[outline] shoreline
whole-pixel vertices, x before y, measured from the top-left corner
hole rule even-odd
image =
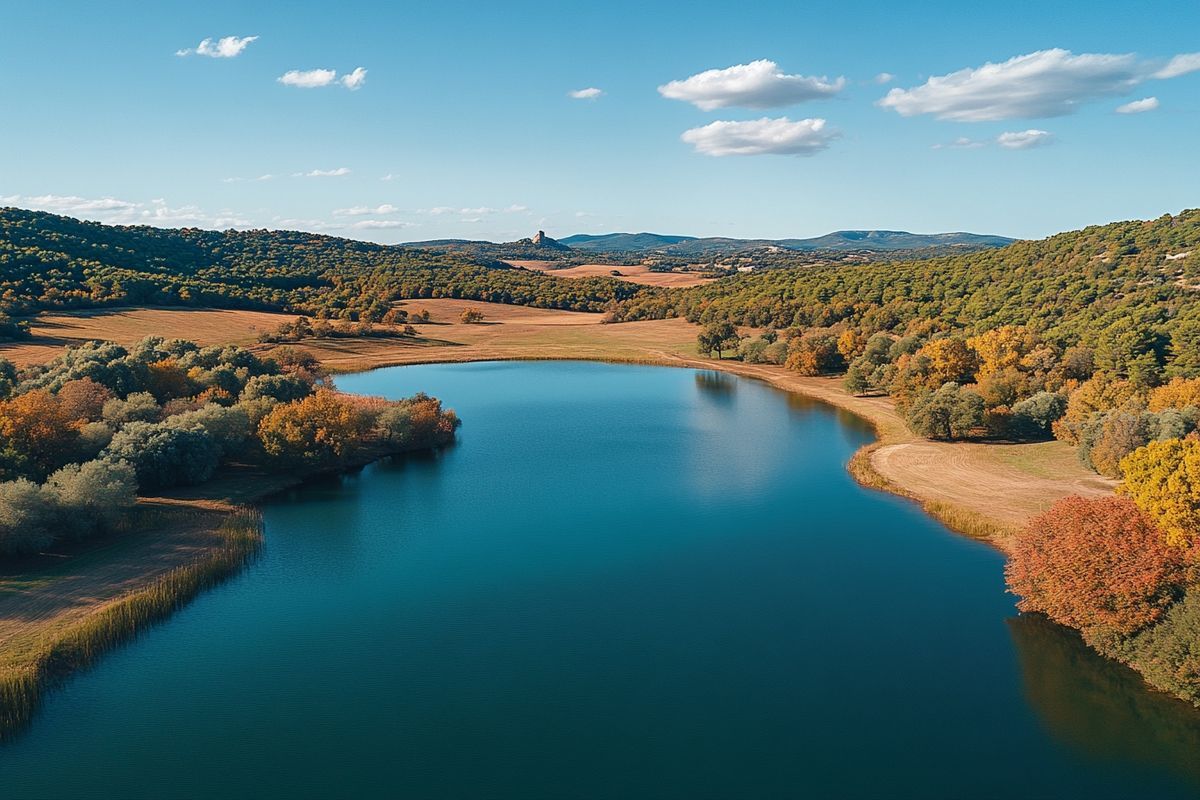
[[[706,359],[676,354],[635,358],[584,356],[537,356],[519,355],[504,357],[464,355],[460,357],[404,359],[393,362],[374,363],[361,369],[353,365],[331,371],[332,376],[405,366],[519,361],[576,361],[717,371],[763,382],[780,391],[792,393],[854,415],[872,428],[876,439],[858,449],[844,467],[861,486],[895,495],[918,504],[925,513],[956,533],[985,543],[1007,554],[1011,538],[1020,526],[982,513],[969,507],[922,495],[893,476],[889,477],[877,467],[875,455],[884,448],[925,440],[911,433],[885,396],[856,397],[835,384],[836,378],[805,378],[772,365],[752,365],[731,359]],[[1006,445],[983,443],[982,447],[1002,447]],[[964,443],[943,443],[953,448]]]
[[[383,342],[384,352],[359,363],[345,359],[331,365],[317,346],[314,351],[333,375],[400,366],[507,361],[580,361],[717,371],[763,382],[778,390],[811,399],[855,416],[873,429],[875,438],[854,454],[844,467],[859,484],[916,502],[926,514],[952,530],[1004,551],[1016,526],[1013,521],[982,512],[978,508],[923,493],[912,464],[880,469],[879,456],[890,448],[927,444],[941,453],[961,453],[971,445],[927,442],[911,434],[887,397],[856,397],[844,391],[838,378],[806,378],[773,365],[753,365],[734,360],[701,358],[664,342],[662,347],[638,346],[633,354],[572,351],[543,355],[531,354],[505,341],[483,353],[468,346],[459,350],[437,347],[391,352]],[[141,499],[143,503],[160,503],[178,512],[208,512],[211,533],[241,509],[255,514],[261,502],[322,475],[348,473],[399,453],[378,450],[330,470],[277,472],[236,466],[217,474],[210,483],[178,490],[165,497]],[[98,599],[87,597],[85,612],[77,609],[71,625],[65,627],[54,618],[26,623],[46,642],[46,634],[35,629],[49,628],[51,646],[113,608],[152,591],[167,575],[220,561],[222,544],[210,542],[166,570],[152,565],[121,592]],[[25,699],[27,721],[43,691],[75,668],[86,666],[106,648],[137,635],[144,628],[169,615],[216,581],[196,583],[186,595],[178,594],[161,610],[132,624],[123,636],[107,639],[98,647],[83,648],[87,655],[68,660],[68,668],[38,676],[32,702]],[[0,702],[8,705],[9,687],[17,685],[16,698],[30,696],[29,684],[11,678],[10,665],[0,658]],[[185,535],[181,518],[160,525],[164,541]],[[974,480],[987,479],[994,464],[975,464]],[[1005,508],[1004,498],[996,497],[984,508]],[[15,638],[30,638],[30,630],[19,637],[6,636],[5,649],[11,649]],[[1006,445],[984,443],[980,452],[987,453]],[[9,722],[0,717],[0,740]],[[232,567],[221,579],[238,572]],[[20,598],[7,598],[19,605]],[[79,567],[86,574],[89,565]]]

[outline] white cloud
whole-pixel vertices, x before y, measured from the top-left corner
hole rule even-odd
[[[1072,113],[1084,102],[1102,97],[1124,94],[1149,77],[1145,68],[1133,55],[1086,54],[1075,55],[1064,49],[1052,49],[1014,57],[1000,64],[992,63],[930,78],[920,86],[909,89],[894,88],[878,103],[905,116],[931,114],[940,119],[971,122],[1060,116]]]
[[[697,152],[712,156],[775,154],[788,155],[811,155],[827,148],[832,140],[840,136],[837,132],[826,127],[826,120],[817,118],[794,121],[784,117],[744,121],[719,121],[685,131],[680,138],[685,142],[692,144]]]
[[[883,85],[892,82],[896,76],[887,72],[881,72],[875,76],[874,81],[876,84]]]
[[[506,213],[520,213],[528,211],[528,207],[523,205],[517,204],[513,204],[504,209]]]
[[[257,40],[258,36],[239,37],[235,36],[225,36],[215,41],[210,38],[203,39],[196,48],[189,48],[176,51],[176,55],[182,57],[194,54],[215,58],[234,58],[243,52],[249,44]]]
[[[351,228],[358,230],[379,230],[398,229],[414,227],[414,223],[392,219],[376,219],[372,220],[363,220],[352,224]]]
[[[352,91],[359,89],[366,81],[367,70],[361,67],[357,67],[352,72],[339,77],[337,71],[332,69],[289,70],[277,79],[279,83],[289,86],[308,89],[325,87],[338,84]]]
[[[1176,55],[1163,67],[1154,73],[1153,77],[1160,79],[1170,79],[1194,72],[1200,71],[1200,52]]]
[[[461,208],[458,213],[465,215],[481,216],[496,213],[496,209],[489,207],[476,207],[472,208]]]
[[[933,145],[931,149],[976,149],[986,146],[986,142],[971,139],[967,137],[959,137],[952,142],[948,143],[941,143]]]
[[[768,60],[757,60],[747,64],[736,65],[725,69],[708,70],[682,80],[675,80],[657,88],[664,97],[689,102],[706,111],[732,106],[762,109],[790,105],[809,100],[831,96],[843,88],[845,82],[842,77],[831,82],[825,77],[820,78],[783,74],[775,62]]]
[[[307,172],[299,172],[293,173],[293,177],[338,177],[350,174],[351,170],[345,167],[341,167],[327,170],[318,169],[314,169]]]
[[[123,200],[111,197],[88,198],[72,195],[45,194],[34,196],[0,196],[0,206],[10,205],[110,224],[137,225],[150,225],[164,227],[195,226],[209,228],[250,227],[250,223],[227,209],[211,214],[194,205],[172,207],[162,198],[156,198],[148,203]]]
[[[427,209],[418,210],[418,213],[426,213],[432,215],[438,216],[457,212],[457,209],[453,207],[441,206]]]
[[[392,173],[389,173],[381,177],[380,180],[385,181],[391,181],[399,178],[399,176]]]
[[[374,207],[368,206],[355,206],[347,208],[335,209],[332,213],[336,216],[357,216],[393,214],[400,210],[392,204],[382,204]]]
[[[352,91],[359,89],[365,83],[367,70],[361,67],[357,67],[350,73],[342,76],[340,80],[341,84],[346,88]]]
[[[1030,129],[1025,131],[1015,132],[1004,132],[997,137],[996,142],[1000,147],[1008,149],[1028,149],[1053,143],[1053,136],[1047,131],[1035,129]]]
[[[315,69],[306,71],[296,70],[289,70],[276,80],[285,85],[301,88],[316,88],[331,85],[335,80],[337,75],[336,70],[324,69]]]
[[[573,99],[590,100],[598,98],[604,94],[603,90],[595,87],[586,88],[570,91],[567,95]]]
[[[1117,107],[1115,111],[1121,114],[1137,114],[1152,111],[1159,108],[1160,103],[1156,97],[1149,97],[1127,103]]]

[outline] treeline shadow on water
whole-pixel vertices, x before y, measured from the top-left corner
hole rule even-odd
[[[1049,731],[1061,741],[1089,757],[1108,762],[1127,762],[1170,771],[1195,784],[1200,793],[1200,709],[1148,686],[1136,672],[1089,649],[1077,633],[1038,614],[1025,614],[1006,620],[1017,652],[1027,698]]]

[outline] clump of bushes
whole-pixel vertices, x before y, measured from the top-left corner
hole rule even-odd
[[[203,483],[228,459],[309,467],[326,467],[409,448],[441,445],[453,439],[458,417],[424,394],[399,402],[342,395],[331,388],[313,356],[291,347],[280,347],[274,357],[264,358],[238,347],[200,347],[190,342],[150,337],[127,349],[111,344],[90,343],[69,350],[49,364],[21,372],[0,359],[0,555],[35,552],[60,540],[90,534],[112,525],[133,502],[137,492]]]

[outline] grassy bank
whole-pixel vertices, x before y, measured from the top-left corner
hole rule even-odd
[[[135,637],[149,626],[167,617],[203,590],[222,581],[235,573],[257,553],[262,541],[261,515],[252,509],[241,509],[228,514],[215,531],[220,541],[191,563],[176,568],[141,586],[97,607],[87,615],[64,624],[39,627],[21,640],[8,642],[0,658],[0,738],[10,736],[30,721],[43,691],[73,671],[88,666],[107,650]]]

